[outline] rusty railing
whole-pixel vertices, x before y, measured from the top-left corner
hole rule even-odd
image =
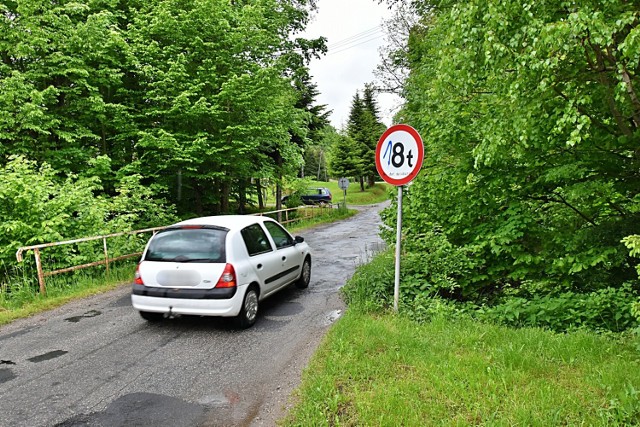
[[[90,267],[101,265],[105,265],[106,273],[109,274],[109,263],[141,255],[142,252],[137,252],[110,258],[106,239],[126,235],[132,235],[150,232],[154,233],[166,227],[155,227],[146,229],[123,232],[71,240],[21,247],[16,251],[16,258],[18,262],[23,262],[23,252],[33,250],[34,254],[40,291],[43,295],[46,294],[45,277],[51,276]],[[87,242],[97,240],[103,240],[103,247],[104,259],[98,261],[56,270],[48,271],[44,271],[41,258],[40,249],[51,247]]]

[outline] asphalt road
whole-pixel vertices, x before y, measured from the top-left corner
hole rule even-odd
[[[289,287],[263,302],[257,323],[251,329],[240,331],[229,320],[214,318],[181,318],[150,325],[131,308],[128,285],[108,293],[71,303],[59,308],[0,328],[0,426],[13,427],[62,426],[172,426],[273,426],[286,412],[291,393],[299,383],[302,371],[324,335],[345,309],[338,292],[360,263],[382,247],[378,234],[380,221],[378,212],[384,205],[361,207],[359,215],[340,222],[316,227],[301,233],[312,249],[313,261],[311,284],[306,290]]]

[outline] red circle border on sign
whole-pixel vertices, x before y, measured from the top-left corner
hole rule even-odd
[[[392,126],[385,131],[378,141],[375,154],[376,167],[380,176],[381,176],[384,181],[395,186],[401,186],[409,183],[415,178],[421,169],[424,157],[424,148],[422,139],[418,132],[411,126],[404,124],[398,124]],[[380,153],[384,143],[388,136],[393,133],[400,131],[404,131],[410,134],[416,142],[418,149],[418,156],[416,165],[412,172],[401,179],[395,179],[387,175],[383,170],[380,157]]]

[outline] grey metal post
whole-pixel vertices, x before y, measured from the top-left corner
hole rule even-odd
[[[403,196],[402,185],[398,186],[397,215],[397,224],[396,243],[395,266],[395,273],[394,296],[394,310],[397,314],[398,310],[399,297],[400,275],[400,267],[401,245],[401,239],[402,235],[401,231],[402,227],[402,194]]]

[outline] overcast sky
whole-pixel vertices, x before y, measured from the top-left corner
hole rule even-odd
[[[327,37],[328,53],[319,60],[315,59],[310,63],[310,70],[319,92],[317,104],[326,104],[333,112],[330,117],[332,125],[339,130],[347,122],[353,96],[364,88],[365,83],[374,82],[375,78],[373,74],[380,57],[378,50],[384,41],[382,26],[383,19],[389,18],[391,13],[384,4],[380,5],[376,0],[318,0],[318,11],[303,36],[308,38]],[[391,125],[393,114],[399,103],[399,98],[386,94],[379,94],[377,99],[383,121],[387,126]]]

